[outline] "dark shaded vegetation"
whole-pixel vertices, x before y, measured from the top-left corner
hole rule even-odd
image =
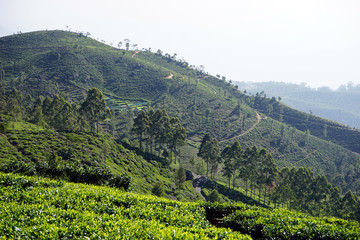
[[[271,206],[271,202],[275,208],[280,207],[291,209],[307,213],[313,216],[333,216],[360,221],[360,200],[349,190],[343,197],[338,188],[331,185],[325,176],[315,175],[310,169],[302,167],[298,168],[283,168],[279,171],[275,165],[272,156],[263,149],[259,150],[255,147],[242,150],[238,142],[234,142],[232,146],[225,147],[221,152],[213,153],[215,159],[222,157],[224,159],[223,175],[227,177],[228,181],[228,187],[209,179],[203,187],[208,192],[212,191],[206,198],[212,202],[211,195],[216,191],[231,200],[264,207]],[[236,179],[241,179],[242,181],[245,194],[235,189]],[[207,134],[202,142],[211,141]],[[204,147],[203,143],[199,150],[199,154]],[[212,152],[209,148],[207,152]],[[230,180],[232,180],[232,190]],[[207,156],[202,155],[203,158]],[[256,197],[258,201],[255,201]]]
[[[354,222],[346,222],[342,220],[330,218],[318,218],[310,217],[304,214],[281,209],[276,210],[247,205],[233,205],[213,203],[205,205],[206,217],[211,223],[219,227],[227,227],[235,231],[250,235],[254,239],[358,239],[358,223]]]
[[[253,198],[249,197],[237,190],[229,188],[221,184],[217,184],[215,181],[211,180],[210,180],[206,182],[206,184],[202,187],[210,190],[215,189],[221,194],[227,197],[227,198],[236,202],[242,202],[246,204],[259,206],[264,207],[268,207],[268,206],[257,201]]]
[[[31,176],[35,176],[35,175],[65,180],[70,182],[81,183],[85,183],[99,185],[106,185],[122,189],[126,191],[130,190],[131,184],[131,177],[124,175],[117,175],[112,173],[108,168],[100,167],[93,167],[83,166],[79,164],[73,163],[65,163],[59,159],[58,155],[53,155],[46,161],[39,162],[33,163],[27,163],[16,160],[6,162],[0,165],[0,171],[6,173],[18,173],[27,175]]]
[[[165,158],[161,157],[149,152],[144,151],[141,149],[128,143],[127,141],[122,141],[121,144],[126,148],[133,151],[138,155],[143,157],[146,160],[150,162],[151,161],[155,161],[160,163],[162,167],[169,167],[170,163],[170,161]]]

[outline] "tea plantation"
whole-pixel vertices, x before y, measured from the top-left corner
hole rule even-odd
[[[332,218],[315,218],[292,212],[280,210],[274,211],[242,204],[230,205],[222,205],[215,203],[189,203],[173,201],[168,199],[131,193],[108,187],[69,183],[57,180],[51,180],[43,178],[0,173],[0,239],[166,239],[309,239],[357,239],[360,234],[360,227],[358,223]]]

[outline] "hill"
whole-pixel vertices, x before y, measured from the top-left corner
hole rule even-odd
[[[183,201],[196,201],[202,199],[193,189],[191,185],[180,193],[175,192],[176,186],[174,172],[174,166],[169,167],[170,161],[152,154],[125,148],[127,142],[121,143],[116,142],[112,136],[108,134],[103,134],[64,132],[58,132],[53,130],[40,127],[36,125],[25,122],[12,122],[5,133],[0,133],[0,142],[1,146],[0,155],[0,171],[11,172],[17,172],[29,175],[39,175],[62,179],[74,182],[82,182],[102,185],[108,182],[112,185],[127,189],[137,193],[148,194],[152,194],[153,186],[160,182],[164,185],[164,194]],[[109,179],[113,174],[129,178],[130,186],[124,184],[120,181],[114,185]]]
[[[190,67],[188,63],[160,51],[153,53],[147,50],[137,52],[113,48],[81,34],[62,31],[41,31],[4,37],[0,39],[0,55],[1,85],[5,92],[10,92],[13,87],[21,91],[25,98],[32,99],[51,97],[57,94],[74,103],[79,104],[84,101],[87,89],[95,86],[103,92],[115,118],[103,125],[104,132],[108,130],[118,139],[128,137],[132,141],[136,139],[130,131],[133,119],[139,110],[145,108],[166,109],[171,117],[178,117],[188,133],[188,145],[181,149],[181,161],[195,172],[195,166],[189,163],[191,157],[195,156],[202,137],[207,133],[211,133],[224,146],[238,139],[244,148],[256,145],[267,149],[275,158],[278,167],[293,166],[303,166],[311,168],[318,174],[325,174],[332,183],[346,191],[350,189],[359,192],[356,187],[360,177],[359,163],[360,141],[360,131],[294,110],[263,96],[253,97],[243,94],[232,84],[205,73],[202,68]],[[324,137],[324,128],[327,132]]]
[[[341,123],[348,126],[360,129],[360,108],[356,103],[360,97],[360,87],[350,84],[342,86],[334,91],[325,87],[314,89],[304,85],[286,83],[270,82],[255,83],[243,82],[235,82],[235,84],[239,86],[239,88],[253,94],[264,91],[268,97],[281,97],[283,102],[289,106],[304,112],[311,112],[315,115]]]

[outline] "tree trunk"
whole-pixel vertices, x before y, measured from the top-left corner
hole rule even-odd
[[[248,180],[245,181],[245,186],[246,190],[245,188],[246,196],[248,196],[247,191],[248,193]]]
[[[258,201],[261,202],[260,198],[261,192],[261,187],[259,187],[258,190]]]
[[[266,204],[266,191],[267,193],[266,189],[266,185],[265,184],[264,193],[264,198],[263,203]]]
[[[208,176],[209,168],[209,161],[208,160],[206,161],[207,167],[206,176]]]
[[[234,173],[233,178],[233,191],[235,189],[236,177],[235,178],[236,175]]]
[[[254,194],[253,189],[254,186],[252,182],[250,182],[250,194],[251,198],[254,198]]]
[[[174,149],[172,150],[175,160],[175,165],[177,162],[177,158],[176,149]]]

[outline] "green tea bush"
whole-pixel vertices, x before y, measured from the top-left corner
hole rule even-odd
[[[212,227],[205,217],[205,211],[201,204],[176,202],[168,199],[124,192],[114,188],[68,183],[45,179],[0,173],[0,237],[4,239],[250,239],[251,237],[234,232],[229,229]]]
[[[224,218],[221,226],[230,228],[241,233],[250,234],[255,239],[259,238],[264,239],[346,239],[358,239],[360,235],[360,226],[358,222],[349,221],[333,218],[315,218],[302,213],[293,212],[283,209],[266,209],[258,207],[251,207],[244,205]]]

